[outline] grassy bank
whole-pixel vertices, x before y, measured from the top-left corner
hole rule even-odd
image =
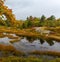
[[[39,58],[31,56],[26,58],[20,57],[4,57],[0,58],[0,62],[60,62],[60,58],[52,59],[51,60],[42,58]]]

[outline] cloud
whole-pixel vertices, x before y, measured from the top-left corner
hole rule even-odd
[[[5,3],[5,5],[9,6],[8,7],[13,9],[13,13],[15,14],[17,19],[26,19],[27,16],[31,16],[30,15],[39,17],[43,14],[48,17],[51,15],[56,15],[54,16],[59,17],[60,15],[59,14],[60,10],[59,6],[60,8],[60,0],[7,0]]]

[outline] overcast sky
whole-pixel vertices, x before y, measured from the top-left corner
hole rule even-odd
[[[15,15],[17,19],[26,19],[26,17],[32,15],[32,16],[41,17],[42,14],[43,16],[43,14],[47,17],[52,16],[50,15],[55,15],[58,19],[60,16],[60,0],[6,0],[5,4],[10,8],[14,11],[13,12]]]

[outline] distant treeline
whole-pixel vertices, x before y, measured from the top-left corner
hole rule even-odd
[[[38,27],[44,27],[42,26],[46,27],[45,26],[49,27],[53,27],[60,26],[60,17],[59,19],[55,19],[57,18],[53,15],[47,18],[43,15],[39,18],[38,17],[34,17],[30,16],[25,19],[27,20],[17,20],[15,25],[16,25],[17,28],[25,28]],[[8,19],[4,21],[0,16],[0,25],[9,26],[10,26],[11,23],[10,23]]]
[[[44,27],[42,26],[46,27],[45,26],[49,27],[53,27],[60,26],[60,18],[58,19],[56,19],[54,15],[53,15],[48,18],[47,18],[43,15],[39,18],[30,16],[26,18],[26,19],[23,23],[21,27],[25,28],[34,27]]]

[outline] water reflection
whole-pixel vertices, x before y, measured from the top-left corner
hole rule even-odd
[[[17,48],[18,48],[19,51],[20,49],[24,51],[28,51],[39,50],[46,51],[44,50],[51,51],[51,50],[54,51],[60,51],[60,43],[53,41],[54,43],[55,44],[51,46],[46,42],[45,42],[42,44],[41,44],[39,39],[37,39],[33,42],[31,43],[25,38],[23,39],[19,42],[12,44]]]
[[[45,51],[45,50],[50,51],[59,51],[60,53],[60,43],[53,41],[54,43],[55,44],[51,46],[46,42],[45,41],[42,45],[39,39],[33,40],[35,41],[31,43],[26,39],[28,38],[24,38],[19,41],[20,42],[16,42],[12,44],[8,41],[12,40],[6,37],[4,38],[0,38],[0,44],[3,44],[10,45],[8,44],[12,45],[17,49],[23,51],[28,52],[36,50]]]
[[[0,38],[0,44],[5,44],[7,45],[12,44],[8,41],[12,40],[7,37],[3,37],[5,38]]]

